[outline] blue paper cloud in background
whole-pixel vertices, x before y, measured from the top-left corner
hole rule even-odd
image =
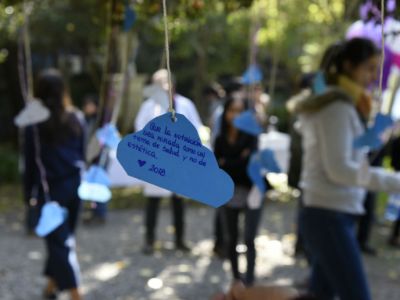
[[[135,12],[128,3],[125,6],[125,14],[124,18],[123,31],[129,31],[133,26],[136,20],[136,16]]]
[[[44,204],[41,211],[41,215],[38,224],[35,229],[36,234],[41,237],[47,236],[49,234],[59,227],[67,218],[68,212],[66,208],[60,206],[58,202],[52,201]]]
[[[121,139],[118,131],[115,126],[115,125],[109,123],[107,124],[106,124],[101,128],[96,131],[96,136],[100,144],[108,146],[109,148],[116,149]]]
[[[242,77],[241,82],[246,85],[249,85],[258,83],[262,81],[263,77],[261,69],[255,64],[253,64],[249,66],[243,74]]]
[[[273,151],[269,149],[265,149],[251,155],[249,163],[247,167],[247,173],[252,181],[258,188],[263,195],[267,190],[265,179],[265,175],[267,172],[280,173],[281,171],[280,167],[279,167],[274,155]]]
[[[366,147],[370,150],[377,150],[383,146],[383,141],[381,135],[388,129],[393,126],[394,122],[392,118],[388,115],[384,115],[380,113],[378,113],[375,118],[373,126],[367,129],[364,134],[358,137],[354,141],[354,147],[358,149]]]
[[[233,125],[238,129],[242,131],[251,135],[257,136],[261,134],[263,131],[262,127],[261,127],[256,118],[254,111],[250,110],[246,110],[235,117],[233,121]]]
[[[314,94],[318,95],[324,93],[327,89],[327,85],[323,74],[320,70],[319,72],[317,72],[313,80],[313,85],[312,87]]]
[[[217,208],[229,201],[233,197],[234,184],[229,175],[220,169],[213,153],[202,144],[196,129],[184,115],[176,114],[177,121],[173,122],[171,113],[166,113],[150,121],[142,130],[124,137],[117,148],[117,158],[125,170],[129,175],[171,191],[178,194]]]
[[[112,194],[109,188],[111,182],[108,175],[105,170],[101,166],[93,165],[87,170],[83,176],[83,179],[78,189],[78,193],[79,197],[83,200],[99,202],[103,203],[108,201],[112,198]]]

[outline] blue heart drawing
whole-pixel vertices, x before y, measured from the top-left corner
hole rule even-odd
[[[144,166],[146,163],[146,161],[140,160],[138,160],[138,163],[140,167]]]

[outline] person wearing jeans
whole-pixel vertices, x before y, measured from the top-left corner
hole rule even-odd
[[[303,234],[305,247],[311,253],[312,263],[312,278],[309,290],[317,299],[328,300],[338,297],[342,300],[370,300],[371,297],[354,228],[356,217],[364,213],[364,201],[367,190],[372,191],[400,192],[400,174],[387,171],[381,168],[370,166],[365,147],[361,148],[356,147],[355,140],[366,132],[361,119],[368,120],[372,105],[372,99],[368,92],[368,87],[376,81],[380,62],[379,52],[373,43],[366,39],[357,38],[345,42],[331,58],[325,77],[330,86],[320,95],[294,99],[288,105],[292,112],[299,115],[300,129],[303,139],[303,166],[300,186],[303,191],[304,206],[300,218],[300,229]]]
[[[244,233],[244,239],[247,249],[246,253],[247,265],[246,277],[244,278],[247,285],[252,285],[255,279],[255,263],[256,257],[255,240],[262,210],[261,208],[253,209],[246,208],[244,212],[245,216]],[[235,279],[241,279],[241,277],[238,266],[238,254],[236,250],[236,247],[238,243],[239,233],[238,226],[239,228],[239,216],[242,210],[243,209],[235,208],[225,207],[225,217],[227,232],[227,250],[229,259],[231,263],[232,272]]]
[[[315,261],[312,265],[311,290],[318,296],[318,299],[334,299],[336,293],[340,294],[343,299],[370,299],[368,288],[368,284],[364,275],[364,271],[361,259],[359,253],[357,240],[354,237],[354,231],[358,218],[356,215],[311,207],[302,210],[300,218],[301,222],[300,226],[303,234],[307,237],[307,244],[313,251]]]
[[[256,209],[250,209],[247,204],[247,200],[252,184],[247,174],[247,167],[251,153],[257,148],[257,138],[244,133],[234,127],[233,122],[234,118],[244,110],[246,106],[242,99],[228,98],[224,106],[220,133],[216,139],[214,151],[215,155],[220,167],[231,177],[235,185],[233,198],[225,205],[222,208],[223,229],[225,233],[226,250],[231,264],[232,273],[234,280],[242,280],[238,267],[238,254],[236,250],[238,239],[239,215],[243,213],[245,216],[245,241],[247,248],[247,269],[245,281],[246,285],[252,285],[254,281],[254,274],[256,253],[254,243],[258,227],[262,206]]]

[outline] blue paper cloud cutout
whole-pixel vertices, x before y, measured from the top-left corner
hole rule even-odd
[[[356,149],[367,147],[371,150],[378,150],[383,144],[381,137],[380,137],[385,130],[393,126],[394,122],[390,116],[378,113],[375,118],[374,125],[366,130],[364,134],[360,136],[355,139],[353,144]]]
[[[108,175],[105,170],[101,167],[97,165],[92,165],[86,172],[83,176],[83,180],[90,183],[96,183],[101,184],[106,186],[110,186],[111,182]]]
[[[38,224],[35,229],[36,234],[41,237],[45,237],[59,227],[66,220],[68,213],[67,209],[60,206],[56,201],[52,201],[44,204],[41,210],[41,215]]]
[[[131,8],[129,4],[126,4],[125,7],[125,13],[124,20],[123,29],[125,32],[130,30],[133,26],[136,20],[136,16],[135,11]]]
[[[314,94],[318,95],[323,93],[326,91],[327,87],[323,73],[320,71],[318,72],[317,72],[313,80],[313,90]]]
[[[391,116],[378,113],[375,118],[374,127],[376,131],[380,134],[382,133],[387,129],[393,126],[394,125],[394,121]]]
[[[268,149],[264,149],[260,151],[253,154],[250,158],[247,168],[247,173],[251,180],[257,187],[263,195],[267,190],[267,186],[264,178],[265,172],[269,172],[280,173],[281,170],[275,158],[273,150]]]
[[[235,117],[233,121],[233,125],[238,129],[246,133],[256,136],[260,135],[263,131],[262,128],[258,122],[256,118],[255,114],[252,110],[248,110],[241,113],[237,116]]]
[[[385,213],[385,218],[390,221],[395,221],[399,219],[400,219],[400,195],[398,194],[391,194],[389,198],[386,206]]]
[[[78,189],[78,194],[81,199],[87,201],[92,201],[101,203],[105,203],[109,201],[112,197],[112,194],[110,190],[107,186],[101,184],[95,183],[93,183],[82,181]]]
[[[219,168],[214,155],[209,149],[202,145],[196,129],[184,115],[176,114],[177,121],[173,123],[171,113],[166,113],[150,121],[142,130],[124,137],[117,148],[117,158],[127,173],[129,175],[189,198],[214,207],[218,207],[229,201],[233,197],[234,185],[229,175]]]
[[[248,85],[257,83],[262,81],[263,77],[261,70],[257,65],[253,64],[249,66],[243,74],[242,77],[241,82],[244,84]]]
[[[101,166],[93,165],[87,170],[83,176],[83,179],[78,189],[78,193],[79,197],[83,200],[99,202],[103,203],[108,201],[112,198],[112,194],[109,188],[111,182],[109,177],[105,170]]]
[[[115,125],[109,123],[107,124],[106,124],[101,128],[96,131],[96,136],[100,144],[108,146],[109,148],[116,149],[117,146],[121,139],[118,131],[115,126]]]

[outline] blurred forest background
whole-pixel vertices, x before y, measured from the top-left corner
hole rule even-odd
[[[0,7],[0,182],[18,180],[18,130],[13,123],[13,119],[23,106],[18,70],[21,60],[19,56],[23,42],[23,26],[28,18],[32,59],[33,75],[45,67],[59,67],[67,79],[70,92],[75,106],[80,107],[85,96],[96,95],[100,98],[105,97],[106,85],[125,80],[127,84],[118,124],[123,134],[131,130],[135,112],[142,99],[141,89],[152,72],[165,65],[161,0],[41,0],[33,1],[1,0]],[[271,112],[280,119],[279,128],[285,132],[287,125],[287,116],[284,105],[286,99],[296,91],[296,81],[302,73],[317,69],[322,52],[330,43],[343,38],[345,31],[351,23],[358,19],[361,0],[191,0],[167,0],[171,41],[171,67],[177,78],[177,91],[193,100],[204,118],[207,111],[207,103],[202,98],[202,90],[208,84],[214,81],[222,82],[230,76],[240,76],[249,64],[256,61],[263,70],[264,77],[263,82],[265,89],[271,96]]]

